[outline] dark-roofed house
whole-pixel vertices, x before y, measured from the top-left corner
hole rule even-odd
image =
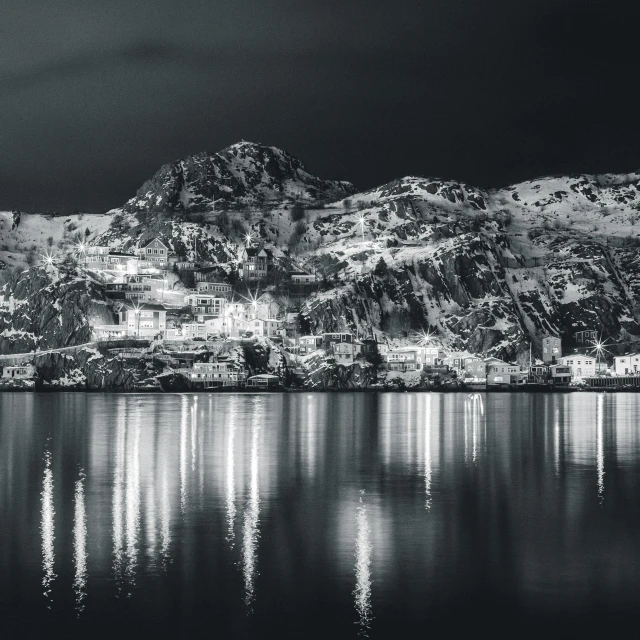
[[[239,266],[240,276],[244,281],[254,281],[264,279],[272,269],[274,263],[273,254],[269,249],[254,247],[244,247],[240,257],[241,262]]]

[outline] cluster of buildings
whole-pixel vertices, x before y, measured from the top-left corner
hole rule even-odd
[[[88,246],[82,250],[81,265],[88,269],[107,273],[112,278],[105,285],[105,294],[114,301],[114,307],[118,315],[118,322],[110,325],[101,325],[95,328],[99,338],[114,338],[128,336],[174,340],[206,339],[211,336],[241,337],[246,336],[268,337],[285,336],[293,321],[289,318],[273,318],[270,307],[257,301],[234,301],[232,284],[208,281],[215,269],[204,267],[195,271],[195,288],[187,291],[180,297],[175,290],[169,291],[166,271],[172,269],[195,269],[195,264],[178,261],[178,256],[159,238],[155,238],[132,253],[112,251],[106,246]],[[268,249],[255,246],[245,246],[240,254],[239,275],[246,284],[265,280],[275,267],[274,254]],[[289,276],[291,286],[304,288],[316,283],[316,275],[294,270]],[[173,328],[167,328],[167,309],[172,309],[191,314],[192,321]]]
[[[455,373],[456,377],[471,385],[488,386],[510,386],[522,384],[535,384],[555,386],[568,384],[573,381],[580,381],[596,375],[598,365],[596,357],[590,355],[577,353],[572,355],[562,356],[562,344],[560,338],[548,336],[542,340],[542,363],[530,363],[528,367],[503,361],[494,357],[485,357],[463,353],[447,353],[442,348],[433,346],[412,346],[389,350],[384,353],[387,371],[423,371],[435,377]],[[637,360],[640,367],[640,353]]]
[[[320,350],[324,350],[334,357],[337,364],[348,365],[353,363],[360,356],[364,357],[374,349],[375,341],[371,340],[358,340],[356,336],[349,332],[334,332],[317,335],[301,336],[288,346],[289,350],[300,355],[305,356],[311,354]]]

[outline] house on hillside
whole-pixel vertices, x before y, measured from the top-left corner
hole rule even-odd
[[[597,341],[598,337],[598,332],[592,329],[588,329],[575,332],[573,336],[575,344],[579,346],[591,346]]]
[[[263,248],[247,246],[243,248],[240,257],[239,272],[242,279],[246,281],[257,281],[266,278],[273,268],[274,262],[273,254],[271,250]]]
[[[298,341],[299,351],[300,355],[306,355],[314,352],[322,348],[323,342],[322,336],[304,336],[300,337]]]
[[[104,270],[113,271],[117,273],[122,273],[137,274],[139,267],[139,257],[135,254],[113,251],[107,255],[107,264]]]
[[[335,344],[344,342],[348,343],[352,343],[355,339],[353,335],[349,332],[339,332],[335,333],[322,333],[323,343],[323,347],[326,349],[330,349]]]
[[[148,262],[157,264],[158,266],[167,265],[169,258],[169,248],[159,238],[155,238],[142,247],[139,251],[140,258]]]
[[[222,316],[224,312],[227,299],[219,295],[199,293],[193,293],[185,298],[186,305],[189,305],[191,312],[197,319],[200,323]]]
[[[231,297],[233,289],[231,284],[226,283],[203,281],[196,281],[196,289],[197,293],[215,295],[219,297],[224,297],[228,299]]]
[[[293,285],[310,285],[316,283],[317,279],[315,274],[309,274],[305,272],[299,271],[289,273],[292,286]]]
[[[120,323],[127,326],[127,334],[130,336],[143,337],[154,337],[158,335],[164,335],[166,328],[166,309],[161,305],[147,303],[136,307],[124,307],[120,312]]]

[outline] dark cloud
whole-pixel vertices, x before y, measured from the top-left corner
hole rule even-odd
[[[280,146],[299,156],[311,170],[324,177],[348,179],[363,189],[406,174],[441,175],[493,187],[544,173],[626,171],[638,168],[638,130],[635,112],[635,29],[639,16],[600,2],[565,0],[424,1],[334,0],[311,4],[284,0],[236,0],[168,2],[74,0],[58,3],[7,1],[0,40],[0,208],[101,210],[121,204],[163,163],[201,150],[217,150],[242,138]]]

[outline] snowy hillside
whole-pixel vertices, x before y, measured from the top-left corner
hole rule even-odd
[[[0,211],[0,267],[25,267],[29,261],[37,261],[43,252],[63,252],[73,246],[76,238],[81,237],[89,243],[108,229],[111,221],[111,215],[78,214],[59,216],[22,213],[18,215],[8,211]]]
[[[491,191],[437,178],[406,177],[357,194],[349,183],[325,181],[310,175],[299,161],[279,149],[241,142],[214,155],[201,154],[164,166],[128,203],[108,215],[58,218],[23,215],[18,226],[10,213],[0,214],[1,259],[9,264],[24,260],[27,253],[46,248],[49,235],[55,247],[69,245],[75,233],[87,234],[89,242],[129,250],[157,236],[184,260],[206,261],[220,267],[217,277],[235,281],[241,247],[249,233],[253,242],[272,248],[283,269],[304,269],[316,273],[321,284],[301,305],[304,332],[347,329],[385,339],[407,340],[426,330],[450,348],[495,354],[507,358],[525,357],[532,342],[535,350],[545,332],[559,333],[570,346],[575,331],[592,328],[624,349],[638,348],[640,341],[640,224],[640,174],[546,177]]]

